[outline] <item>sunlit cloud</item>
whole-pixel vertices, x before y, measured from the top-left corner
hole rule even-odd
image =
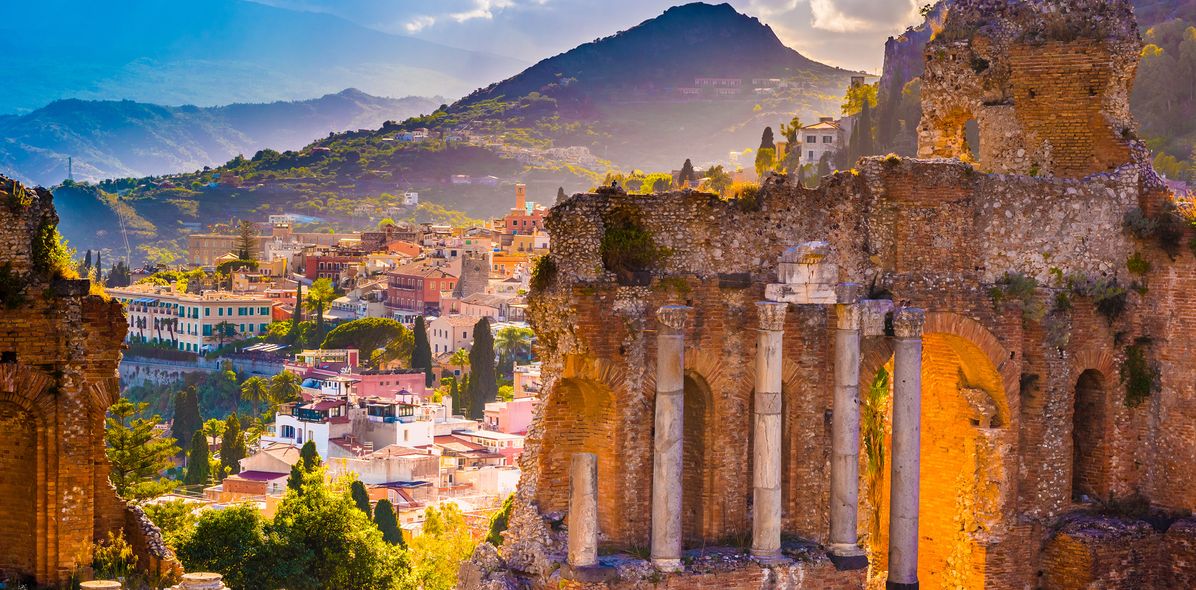
[[[811,27],[837,33],[846,33],[900,30],[918,14],[916,0],[888,0],[881,2],[874,0],[810,0],[810,8],[812,15]]]

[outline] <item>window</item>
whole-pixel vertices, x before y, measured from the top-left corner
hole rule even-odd
[[[823,136],[823,142],[824,144],[828,144],[833,143],[833,136]]]
[[[204,315],[205,317],[210,316],[210,314],[211,308],[204,308]]]
[[[295,427],[288,425],[283,425],[280,430],[280,436],[284,438],[295,438]]]
[[[815,136],[807,136],[806,139],[806,143],[817,143],[817,137]]]
[[[204,325],[202,330],[204,336],[212,336],[212,326],[210,325]]]
[[[218,308],[218,316],[223,316],[224,314],[224,309],[222,308]]]
[[[813,152],[812,150],[808,152],[808,159],[813,160],[814,158],[814,150]]]

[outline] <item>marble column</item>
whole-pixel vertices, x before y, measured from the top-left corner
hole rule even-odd
[[[690,307],[669,305],[660,308],[657,312],[658,319],[654,454],[653,458],[651,560],[660,570],[673,572],[681,570],[682,534],[682,494],[684,391],[684,331]]]
[[[568,564],[573,568],[597,566],[598,562],[597,550],[598,534],[597,509],[597,463],[596,455],[591,453],[576,453],[571,456],[570,477],[570,498],[568,518]]]
[[[753,531],[751,553],[759,561],[772,562],[780,560],[781,520],[782,512],[781,499],[782,429],[781,402],[782,376],[782,342],[787,303],[757,302],[756,306],[759,320],[754,401],[753,461]]]
[[[895,312],[893,324],[895,337],[892,439],[888,579],[885,586],[889,590],[917,590],[918,544],[921,386],[922,362],[922,333],[925,317],[924,310],[913,308],[900,308]]]
[[[867,566],[867,558],[858,543],[857,515],[858,511],[860,433],[860,406],[859,383],[861,320],[858,285],[845,282],[837,287],[836,326],[834,333],[834,383],[832,421],[830,535],[830,551],[832,560],[839,569],[861,569]]]

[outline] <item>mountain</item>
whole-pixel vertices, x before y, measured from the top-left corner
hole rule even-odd
[[[555,143],[584,145],[620,166],[672,169],[688,156],[696,162],[724,161],[730,151],[757,146],[762,127],[787,122],[796,115],[809,122],[822,115],[837,115],[840,100],[852,72],[818,63],[785,46],[770,27],[724,3],[715,5],[698,2],[667,9],[663,14],[617,34],[590,42],[538,63],[513,77],[472,93],[446,110],[447,122],[481,124],[506,116],[540,130],[538,135]],[[723,89],[699,86],[698,78],[735,80],[739,86]],[[480,120],[470,114],[481,107],[491,112]],[[780,84],[754,84],[754,80],[780,80]],[[495,112],[492,103],[514,105]],[[536,124],[553,119],[556,128]]]
[[[387,215],[442,219],[454,209],[475,217],[489,217],[510,209],[513,183],[526,183],[530,200],[552,202],[560,186],[570,193],[590,189],[611,169],[663,171],[679,168],[688,157],[698,166],[728,162],[729,152],[758,147],[764,126],[776,128],[797,116],[808,123],[823,115],[837,115],[852,73],[815,62],[782,44],[770,27],[725,5],[696,3],[675,7],[632,28],[553,57],[431,113],[372,129],[331,134],[299,150],[259,152],[251,158],[236,158],[217,168],[151,178],[59,187],[56,191],[84,211],[119,208],[101,226],[62,212],[66,236],[77,249],[98,248],[131,253],[135,262],[154,248],[180,249],[183,234],[216,222],[264,218],[267,213],[295,212],[318,220],[320,229],[363,227]],[[419,191],[421,206],[416,212],[399,208],[396,196],[405,191]],[[486,179],[473,185],[449,181],[457,174]],[[428,140],[411,139],[427,130]]]
[[[1192,21],[1196,21],[1196,0],[1134,0],[1133,3],[1136,16],[1141,26],[1147,27],[1176,18]]]
[[[496,55],[458,49],[423,40],[379,32],[327,14],[284,9],[246,0],[204,0],[200,3],[153,0],[121,0],[118,7],[112,3],[44,0],[36,2],[6,2],[0,25],[0,67],[9,82],[0,97],[0,113],[24,113],[64,97],[99,101],[128,99],[158,104],[192,104],[207,106],[233,103],[307,99],[353,86],[375,96],[459,96],[526,66],[524,62]]]
[[[239,154],[251,155],[262,148],[296,149],[332,131],[376,127],[388,120],[400,120],[437,109],[442,99],[414,97],[397,99],[373,97],[353,88],[312,100],[261,104],[235,104],[221,107],[165,106],[127,101],[87,101],[75,99],[61,100],[25,115],[0,117],[0,171],[26,182],[49,185],[67,177],[68,157],[73,157],[74,178],[83,180],[154,175],[181,170],[192,170],[224,162]]]

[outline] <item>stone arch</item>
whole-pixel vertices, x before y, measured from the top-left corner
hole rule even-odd
[[[1106,374],[1096,369],[1085,369],[1075,381],[1072,426],[1072,456],[1071,499],[1078,501],[1089,499],[1102,500],[1108,497],[1108,436],[1110,419],[1109,402],[1109,381]]]
[[[1013,440],[1012,416],[1008,394],[1017,383],[1016,372],[1004,347],[978,322],[949,312],[928,312],[923,339],[920,499],[919,579],[926,587],[985,588],[990,530],[1001,520],[1010,491],[1008,469],[1002,448]],[[869,542],[873,558],[882,567],[887,561],[887,538],[891,453],[891,439],[886,435],[879,536]],[[886,344],[866,343],[862,352],[861,395],[889,360],[885,358]],[[886,433],[891,433],[891,412],[887,418]]]
[[[569,467],[572,454],[581,452],[594,453],[597,457],[599,494],[598,499],[599,529],[603,539],[620,539],[625,528],[624,495],[619,489],[622,450],[617,426],[619,413],[614,393],[623,381],[622,372],[605,361],[574,355],[566,358],[561,376],[544,399],[540,420],[554,433],[552,439],[543,441],[538,457],[541,482],[537,489],[537,500],[542,512],[568,512]]]
[[[0,364],[0,432],[6,433],[0,440],[0,496],[6,500],[0,503],[0,522],[4,523],[5,533],[0,540],[0,574],[15,573],[19,576],[47,579],[51,566],[48,548],[54,539],[57,521],[39,516],[46,512],[48,503],[46,479],[57,459],[57,440],[47,435],[47,422],[54,415],[55,407],[51,375],[19,364]]]

